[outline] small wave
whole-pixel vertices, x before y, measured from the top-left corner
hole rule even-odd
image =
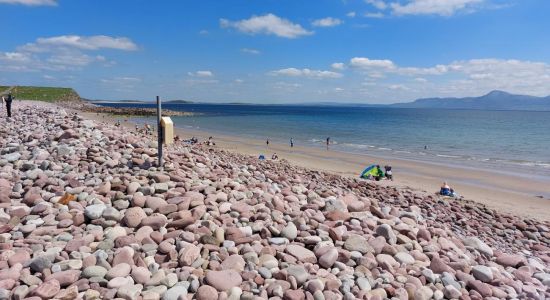
[[[395,153],[400,153],[411,154],[411,152],[402,150],[396,150]]]
[[[436,154],[436,156],[446,158],[461,158],[461,156],[451,155],[440,154]]]
[[[378,148],[378,150],[390,151],[393,149],[389,148],[382,147]]]
[[[344,143],[340,145],[343,146],[347,147],[354,148],[364,149],[370,147],[369,145],[357,144],[348,143]]]
[[[521,162],[518,164],[526,166],[530,166],[546,168],[550,168],[550,163],[538,162]]]

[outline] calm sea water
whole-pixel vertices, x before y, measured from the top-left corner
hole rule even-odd
[[[330,137],[333,144],[332,149],[342,151],[417,160],[479,168],[490,168],[506,172],[517,172],[525,175],[549,178],[550,174],[550,112],[502,111],[419,109],[353,107],[261,105],[170,104],[165,104],[162,108],[195,112],[200,114],[193,117],[173,117],[176,126],[181,127],[253,138],[264,139],[268,138],[273,141],[288,143],[292,136],[296,145],[324,147],[326,138]],[[107,104],[111,106],[139,106],[156,107],[147,104]]]

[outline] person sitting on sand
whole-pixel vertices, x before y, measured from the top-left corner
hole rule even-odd
[[[443,185],[441,186],[439,194],[443,196],[447,196],[454,197],[456,196],[456,194],[452,188],[446,183],[448,182],[443,182]]]
[[[392,168],[391,166],[388,165],[384,166],[385,172],[385,174],[386,178],[392,181],[393,181]]]
[[[265,160],[265,156],[262,154],[260,154],[258,158],[260,160]]]
[[[278,155],[275,153],[274,152],[271,158],[273,160],[277,160],[278,159]]]

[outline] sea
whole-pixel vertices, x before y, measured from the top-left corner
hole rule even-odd
[[[172,117],[176,127],[205,131],[214,133],[286,143],[292,138],[295,145],[314,147],[325,147],[326,138],[330,136],[331,150],[391,158],[406,159],[467,168],[486,169],[528,177],[536,177],[550,182],[550,112],[435,109],[348,106],[270,105],[222,104],[163,104],[163,109],[193,112],[193,117]],[[120,107],[156,107],[155,104],[104,103],[100,105]],[[135,122],[152,122],[151,118],[134,118]]]

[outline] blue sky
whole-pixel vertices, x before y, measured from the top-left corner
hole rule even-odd
[[[70,0],[0,0],[0,9],[3,24],[0,28],[0,85],[37,85],[74,87],[83,97],[94,99],[152,99],[157,94],[164,98],[212,102],[292,103],[330,101],[338,102],[385,103],[408,101],[421,97],[481,95],[495,89],[541,96],[550,94],[550,35],[546,32],[550,25],[550,0],[416,0],[220,1]]]

